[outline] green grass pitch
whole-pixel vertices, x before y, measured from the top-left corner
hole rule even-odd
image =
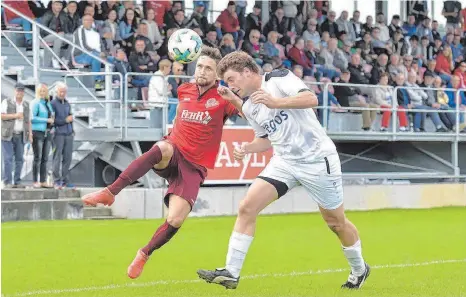
[[[348,216],[358,227],[362,237],[363,251],[366,261],[374,267],[370,277],[361,291],[341,291],[340,286],[347,278],[349,270],[338,241],[334,234],[327,229],[319,214],[261,216],[258,221],[257,234],[247,257],[238,289],[230,291],[219,286],[199,281],[196,274],[198,268],[215,268],[224,266],[227,245],[234,223],[235,217],[190,218],[170,243],[154,253],[141,277],[134,281],[125,276],[127,267],[132,260],[138,248],[145,244],[162,220],[72,221],[2,223],[2,296],[92,297],[211,296],[255,296],[260,297],[283,296],[378,296],[466,296],[466,208],[441,208],[425,210],[391,210],[364,212],[349,212]]]

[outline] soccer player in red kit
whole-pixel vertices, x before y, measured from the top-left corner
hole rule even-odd
[[[178,89],[179,103],[174,125],[170,134],[157,143],[147,152],[135,160],[124,170],[113,184],[102,190],[86,195],[82,199],[86,205],[95,206],[99,203],[109,206],[113,204],[116,195],[124,188],[140,178],[152,169],[160,176],[168,181],[169,185],[164,200],[168,210],[167,220],[157,230],[147,245],[138,250],[135,258],[128,268],[127,274],[131,278],[137,278],[142,272],[144,266],[152,252],[166,244],[177,232],[191,211],[196,200],[200,186],[206,177],[207,168],[213,168],[220,145],[224,122],[230,116],[238,113],[237,109],[229,102],[221,98],[217,91],[218,85],[216,67],[221,58],[219,50],[208,47],[204,47],[198,60],[194,76],[196,83],[184,83]]]

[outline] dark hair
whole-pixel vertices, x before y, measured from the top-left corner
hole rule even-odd
[[[127,24],[132,26],[134,30],[135,29],[136,29],[138,24],[137,23],[136,13],[134,9],[129,8],[125,10],[125,13],[122,19],[123,22]],[[133,11],[134,15],[134,16],[133,20],[131,24],[128,23],[127,15],[129,11]]]
[[[221,53],[219,49],[207,46],[203,46],[201,50],[201,52],[200,57],[204,56],[208,57],[212,59],[218,64],[222,58],[222,57]]]
[[[248,69],[255,73],[259,74],[260,72],[259,68],[252,57],[248,54],[242,51],[238,51],[225,55],[227,56],[223,57],[217,66],[217,73],[222,78],[226,71],[230,69],[237,72],[242,72],[246,69]]]

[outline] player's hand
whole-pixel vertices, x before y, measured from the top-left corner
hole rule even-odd
[[[246,154],[246,150],[245,148],[246,144],[243,144],[241,147],[235,146],[233,154],[235,160],[239,161],[243,160]]]
[[[261,103],[265,105],[269,108],[279,108],[279,99],[275,98],[266,92],[262,90],[260,90],[253,93],[250,98],[251,99],[253,103],[257,104]]]
[[[217,89],[218,93],[222,96],[223,99],[228,101],[232,101],[238,98],[238,96],[233,93],[232,90],[227,87],[223,86],[219,86]]]

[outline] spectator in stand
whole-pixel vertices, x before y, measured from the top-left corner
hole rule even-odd
[[[282,45],[278,43],[279,35],[276,31],[272,31],[268,33],[268,36],[267,41],[264,45],[264,50],[267,56],[274,57],[278,57],[281,65],[285,66],[287,69],[291,68],[291,62],[287,57],[285,54],[285,49]]]
[[[251,30],[250,34],[248,39],[243,42],[242,46],[242,50],[247,53],[252,57],[253,57],[256,63],[261,67],[264,63],[264,59],[265,59],[269,58],[264,56],[264,52],[262,46],[259,41],[260,37],[260,32],[257,30]]]
[[[455,110],[448,105],[449,101],[449,98],[445,91],[441,90],[436,91],[436,102],[440,107],[441,110],[448,110],[451,112],[445,113],[440,113],[439,115],[443,123],[447,128],[451,130],[455,130],[456,122],[456,117]],[[434,81],[434,88],[445,88],[446,86],[442,80],[439,76],[435,76]],[[460,127],[460,130],[465,128],[464,127]]]
[[[178,77],[170,77],[168,80],[168,84],[170,84],[171,88],[171,92],[170,97],[176,100],[177,100],[178,96],[177,90],[180,85],[186,80]],[[168,122],[169,124],[173,123],[173,121],[176,115],[176,112],[178,104],[170,104],[170,102],[169,101],[168,112]],[[180,76],[184,75],[184,69],[183,64],[182,64],[178,62],[173,62],[172,67],[172,74]],[[225,35],[226,36],[229,34]]]
[[[328,44],[328,48],[321,51],[320,55],[325,61],[324,68],[328,69],[333,70],[339,73],[341,72],[341,70],[347,69],[348,65],[348,61],[345,56],[345,55],[341,50],[337,48],[337,38],[331,38]]]
[[[84,15],[88,15],[94,18],[95,12],[94,7],[92,6],[86,6],[84,11]],[[98,22],[94,21],[93,21],[92,25],[92,29],[93,29],[98,32],[101,30],[101,26],[104,25]],[[82,25],[82,18],[81,21],[80,25]]]
[[[131,0],[125,0],[127,1],[123,1],[123,5],[119,7],[118,12],[119,19],[122,20],[126,14],[126,11],[130,9],[134,11],[134,17],[139,24],[139,20],[143,17],[141,9],[136,5],[135,6],[135,1]]]
[[[403,56],[407,54],[408,50],[408,46],[403,36],[403,34],[402,30],[397,30],[394,34],[393,39],[391,52],[396,54],[400,56]]]
[[[131,64],[131,68],[134,72],[143,73],[152,73],[157,70],[157,66],[154,62],[151,57],[147,52],[145,48],[145,44],[144,40],[136,40],[135,51],[131,53],[129,60],[130,66]],[[147,87],[149,84],[150,76],[141,75],[139,76],[134,76],[132,80],[132,84],[137,87]]]
[[[66,12],[68,19],[68,24],[70,32],[74,32],[80,25],[81,19],[78,13],[77,14],[78,5],[76,1],[69,1],[66,7]]]
[[[431,27],[431,19],[427,17],[426,17],[417,28],[416,34],[419,39],[422,39],[422,37],[427,37],[430,42],[433,42],[434,40]]]
[[[116,57],[114,61],[113,60],[114,68],[115,66],[114,71],[122,74],[122,78],[125,79],[126,73],[131,72],[131,68],[124,50],[122,49],[118,49],[116,53]],[[125,86],[126,84],[131,82],[132,78],[133,77],[129,76],[126,82],[120,82],[120,77],[117,75],[113,77],[113,82],[117,85],[122,85],[120,86],[124,88],[123,90],[125,90]]]
[[[408,119],[405,112],[405,108],[411,108],[411,104],[410,99],[405,88],[399,88],[396,95],[398,100],[394,103],[398,105],[398,114],[400,125],[399,130],[403,132],[409,131],[408,126]],[[401,73],[396,76],[395,82],[395,86],[401,87],[405,87],[405,74]],[[382,124],[382,127],[388,127],[388,123],[386,126]],[[387,119],[390,120],[390,115]]]
[[[418,24],[422,23],[427,17],[428,14],[427,5],[426,1],[421,1],[423,0],[419,1],[412,1],[414,2],[409,5],[412,5],[410,10],[409,13],[410,14],[414,15],[415,19],[415,23]]]
[[[147,1],[143,1],[145,15],[147,16],[147,12],[149,9],[153,9],[154,11],[155,16],[154,20],[157,25],[158,25],[159,29],[163,29],[164,25],[165,27],[164,21],[164,17],[167,12],[171,9],[171,4],[169,1],[161,0],[145,0]],[[181,5],[179,5],[179,10],[180,8],[181,10]],[[178,5],[178,4],[173,3],[175,4],[173,5]]]
[[[459,35],[454,35],[454,39],[452,45],[451,44],[452,57],[453,61],[457,63],[462,62],[460,61],[464,60],[464,48],[462,44],[461,43],[461,36]]]
[[[366,62],[370,64],[373,60],[377,58],[377,56],[374,51],[372,43],[372,38],[370,33],[366,32],[363,36],[363,39],[357,43],[357,47],[361,49],[361,56],[365,61]]]
[[[234,1],[229,1],[227,8],[220,14],[215,23],[215,27],[217,28],[217,35],[220,40],[225,33],[229,33],[235,38],[235,44],[238,48],[239,42],[244,36],[244,32],[240,30],[239,22],[238,17],[235,11],[236,10],[236,6]]]
[[[155,20],[155,14],[154,9],[150,8],[149,10],[148,8],[146,15],[146,19],[141,22],[144,23],[148,25],[148,37],[150,41],[153,45],[154,50],[158,50],[162,45],[164,40],[160,33],[159,27]]]
[[[308,40],[312,40],[314,44],[315,45],[319,45],[321,41],[321,38],[319,33],[317,30],[317,20],[315,19],[309,19],[307,22],[307,28],[303,33],[303,39],[307,42]]]
[[[135,15],[135,11],[132,9],[126,9],[125,14],[122,20],[120,21],[119,26],[120,36],[122,40],[122,45],[125,50],[127,56],[129,56],[133,48],[133,44],[132,42],[135,34],[137,30],[138,24]]]
[[[5,187],[22,188],[21,181],[21,173],[24,161],[24,144],[33,142],[29,101],[23,100],[25,86],[17,82],[15,89],[14,98],[3,100],[1,104],[1,117],[2,123],[1,127],[2,137],[1,136],[3,168],[2,169],[3,182]],[[15,165],[13,173],[13,164]],[[12,175],[14,176],[12,180]]]
[[[436,61],[436,67],[435,69],[440,75],[445,82],[450,81],[451,77],[451,72],[453,69],[453,65],[452,52],[449,46],[444,46],[443,51],[437,56]]]
[[[66,84],[59,82],[56,86],[56,96],[51,102],[54,115],[54,129],[55,131],[53,137],[53,172],[54,186],[57,188],[67,187],[68,188],[74,188],[74,185],[70,183],[69,171],[72,159],[73,146],[74,140],[73,121],[73,117],[70,103],[66,100],[67,90]]]
[[[24,31],[32,31],[32,26],[30,22],[17,15],[10,10],[2,8],[2,19],[4,18],[6,24],[19,25],[23,28]],[[8,5],[14,9],[15,9],[29,18],[34,19],[35,17],[29,6],[28,1],[8,1]],[[32,50],[32,33],[24,34],[26,45],[26,50],[28,51]]]
[[[443,106],[438,103],[438,95],[437,97],[438,90],[428,89],[425,91],[428,97],[427,100],[424,100],[424,105],[437,110],[449,110],[448,104]],[[439,116],[442,122],[449,131],[453,128],[455,122],[454,119],[454,114],[450,113],[439,112]],[[435,74],[428,71],[424,75],[424,83],[419,86],[426,88],[435,88],[434,83],[436,78]],[[440,81],[441,83],[441,78],[437,77]],[[431,116],[428,113],[427,116]]]
[[[441,39],[435,39],[433,47],[433,59],[436,59],[439,53],[441,53],[443,50],[443,43]]]
[[[173,20],[169,20],[171,21],[166,24],[166,29],[177,28],[177,29],[190,28],[188,27],[192,24],[188,24],[188,20],[185,17],[185,11],[183,10],[179,10],[174,13],[174,17]],[[195,18],[190,21],[195,22],[196,22]],[[198,25],[197,22],[196,25]]]
[[[236,49],[233,36],[230,34],[225,34],[223,37],[222,41],[220,43],[220,49],[222,56],[226,56],[226,55],[235,51],[236,51]]]
[[[328,32],[331,38],[336,38],[339,32],[339,27],[335,20],[336,19],[336,15],[335,11],[330,11],[327,18],[322,24],[320,27],[320,32]]]
[[[209,28],[209,23],[207,17],[204,15],[205,5],[203,1],[199,1],[194,3],[194,9],[192,14],[188,23],[192,24],[197,23],[202,32],[207,32]]]
[[[167,58],[168,56],[168,42],[172,34],[178,30],[179,29],[174,28],[167,30],[166,35],[166,36],[162,45],[159,49],[158,51],[158,55],[163,58]],[[195,63],[190,63],[193,64]]]
[[[173,0],[171,9],[166,11],[165,16],[164,14],[164,19],[163,23],[167,26],[175,21],[175,14],[178,10],[182,10],[182,1],[174,1]]]
[[[209,47],[218,48],[219,46],[217,33],[217,29],[213,26],[211,26],[203,40],[203,44],[209,46]]]
[[[431,25],[432,29],[431,29],[433,40],[434,38],[434,42],[437,39],[441,39],[441,36],[439,32],[438,31],[438,25],[439,27],[438,21],[434,20],[433,20]]]
[[[409,108],[423,110],[436,110],[424,104],[428,100],[428,96],[425,91],[418,89],[419,87],[416,82],[417,80],[417,74],[413,71],[408,72],[408,80],[405,85],[412,88],[406,88],[410,101]],[[448,132],[443,126],[439,116],[438,112],[429,112],[429,116],[434,124],[436,128],[436,132]],[[426,112],[414,112],[414,132],[421,132],[422,128],[421,124],[426,116]]]
[[[389,81],[395,82],[394,81],[396,80],[396,76],[401,73],[404,73],[404,68],[402,64],[400,64],[400,56],[397,54],[392,54],[390,57],[390,62],[387,68],[387,72],[390,77],[389,76]],[[379,80],[380,82],[380,77]]]
[[[245,17],[247,2],[246,0],[237,0],[235,1],[236,7],[236,14],[237,14],[240,26],[240,27],[243,31],[245,27],[245,21],[246,23]],[[250,35],[245,35],[248,36]],[[259,31],[261,31],[260,29]]]
[[[384,73],[388,72],[388,65],[387,67],[388,61],[388,56],[384,54],[383,54],[379,56],[378,57],[376,64],[372,68],[371,73],[370,84],[377,85],[380,81],[380,76]],[[389,78],[389,82],[390,84],[390,80]]]
[[[361,62],[361,58],[359,54],[353,54],[351,58],[351,62],[348,66],[348,71],[351,73],[349,82],[353,84],[360,84],[369,85],[370,83],[370,77],[371,79],[370,73],[366,72],[366,70],[362,68]],[[369,89],[365,87],[360,87],[361,94],[370,95],[372,91]]]
[[[245,29],[245,36],[249,36],[250,31],[254,29],[255,29],[261,32],[262,30],[262,25],[261,8],[260,4],[255,4],[252,12],[248,14],[246,18]]]
[[[381,87],[373,89],[373,93],[371,97],[371,102],[376,106],[383,109],[382,114],[382,118],[381,127],[380,131],[387,131],[389,127],[391,119],[391,112],[393,104],[396,109],[397,107],[397,113],[400,125],[400,130],[406,130],[408,125],[405,111],[401,108],[398,108],[398,102],[394,100],[393,95],[392,97],[393,92],[389,86],[389,82],[390,76],[386,73],[380,74],[378,85]]]
[[[421,53],[422,65],[423,67],[427,67],[426,66],[430,60],[434,59],[433,47],[426,36],[423,36],[421,40],[421,45],[420,49]]]
[[[45,84],[41,84],[36,87],[36,98],[31,103],[31,118],[33,138],[32,145],[34,155],[33,170],[33,183],[34,188],[49,188],[52,186],[47,183],[47,168],[48,158],[52,141],[51,129],[54,122],[54,118],[53,109],[50,103],[48,88]]]
[[[117,13],[115,10],[111,10],[108,14],[108,19],[104,23],[101,30],[100,34],[104,42],[104,50],[107,55],[116,56],[116,50],[121,47],[121,42],[122,40],[120,36],[120,31],[116,22],[117,20]]]
[[[449,46],[450,48],[453,44],[454,38],[454,34],[451,32],[450,32],[446,34],[443,39],[444,45],[445,46]],[[454,30],[451,27],[448,29]]]
[[[73,32],[70,29],[67,14],[61,10],[63,10],[63,3],[60,1],[52,1],[52,10],[45,13],[41,20],[41,22],[44,26],[53,31],[58,35],[68,40],[71,40]],[[41,35],[46,43],[53,43],[52,49],[56,56],[60,59],[62,58],[61,51],[63,45],[63,41],[54,34],[50,34],[44,30],[41,30]],[[47,67],[53,66],[53,68],[62,69],[58,59],[53,56],[50,50],[46,49],[44,52],[44,66]]]
[[[374,27],[373,17],[369,15],[369,16],[366,17],[366,22],[363,26],[362,34],[365,35],[363,34],[369,33],[369,35],[372,31],[372,30]]]
[[[459,109],[460,113],[459,118],[460,131],[465,124],[466,102],[466,96],[465,92],[460,92],[458,97],[456,94],[456,90],[460,87],[460,78],[454,75],[453,75],[450,82],[447,86],[447,88],[450,88],[455,89],[455,91],[446,91],[447,97],[448,95],[449,100],[448,104],[450,108],[455,109],[453,110]]]
[[[172,85],[167,83],[165,76],[169,75],[171,71],[172,64],[170,60],[166,59],[159,62],[159,70],[150,78],[148,94],[148,106],[158,108],[163,108],[167,102],[167,98],[172,95]]]
[[[36,20],[40,22],[40,18],[48,11],[48,8],[41,2],[43,1],[28,1],[29,7],[33,13]],[[7,3],[11,6],[13,1],[7,1],[9,2]],[[75,1],[71,1],[69,2],[73,2]],[[14,1],[14,2],[18,2],[16,1]]]
[[[458,65],[456,68],[453,73],[455,76],[459,77],[460,81],[460,88],[466,88],[466,61],[461,61],[463,62],[458,63]]]
[[[293,47],[289,50],[288,55],[294,65],[300,65],[303,69],[304,76],[311,76],[314,74],[315,70],[312,63],[306,55],[304,51],[304,40],[301,38],[297,38]]]
[[[442,9],[442,14],[446,19],[447,20],[446,27],[457,28],[460,21],[460,13],[462,9],[461,3],[458,1],[445,1],[444,4],[443,11]]]
[[[326,49],[328,47],[328,43],[330,39],[330,37],[329,32],[326,31],[322,33],[320,45],[320,49]]]
[[[94,8],[95,13],[93,17],[94,17],[94,21],[100,25],[102,25],[104,20],[106,19],[106,15],[103,9],[102,5],[102,1],[98,0],[92,0],[84,1],[86,0],[81,0],[78,5],[78,8],[81,15],[84,15],[85,7],[90,6]]]
[[[408,22],[403,25],[403,28],[405,37],[409,37],[408,38],[414,35],[416,35],[417,29],[415,22],[415,16],[413,15],[409,15],[408,18]]]
[[[120,5],[119,1],[115,0],[109,0],[105,1],[102,1],[101,8],[103,12],[103,20],[109,19],[108,18],[109,13],[113,10],[116,12],[117,12],[117,19],[118,17],[118,11],[120,7]]]
[[[335,85],[334,88],[334,95],[337,99],[340,106],[343,107],[352,107],[356,111],[362,111],[363,124],[362,128],[365,132],[371,130],[372,125],[377,115],[377,110],[360,110],[357,108],[373,108],[378,106],[372,104],[368,104],[363,96],[360,95],[360,90],[354,87],[343,85]],[[347,84],[350,80],[351,75],[349,71],[343,71],[340,78],[343,84]]]
[[[350,20],[353,27],[353,31],[355,35],[354,34],[355,38],[354,41],[357,42],[361,40],[362,40],[363,34],[363,25],[360,21],[360,11],[356,10],[353,13],[353,18]]]
[[[404,77],[407,77],[409,72],[412,70],[412,66],[414,59],[411,55],[405,55],[403,58],[403,71]]]
[[[101,50],[101,39],[99,34],[92,29],[93,18],[89,15],[85,15],[82,19],[83,25],[74,32],[73,38],[73,42],[90,51],[96,56],[100,56]],[[101,62],[93,57],[84,53],[77,48],[72,48],[72,55],[76,63],[87,65],[91,65],[92,72],[100,72],[101,68]],[[94,75],[95,83],[95,90],[100,92],[103,88],[103,76],[99,75]]]
[[[421,56],[421,49],[419,45],[419,40],[417,36],[415,35],[414,35],[410,37],[409,41],[409,45],[407,54],[415,58],[419,59]]]
[[[348,12],[345,10],[343,10],[340,16],[336,21],[337,24],[339,28],[339,31],[345,31],[347,35],[346,40],[353,42],[356,40],[356,35],[355,33],[352,25],[348,18]]]
[[[400,21],[400,16],[398,15],[393,15],[390,25],[388,26],[389,30],[389,32],[390,38],[394,39],[394,36],[397,31],[403,32],[402,31],[402,30],[400,26],[399,27]]]
[[[377,12],[377,19],[376,17],[377,22],[375,25],[376,28],[379,28],[380,31],[379,40],[385,43],[387,43],[390,39],[390,34],[388,26],[387,28],[385,17],[383,13],[379,12],[378,14]]]

